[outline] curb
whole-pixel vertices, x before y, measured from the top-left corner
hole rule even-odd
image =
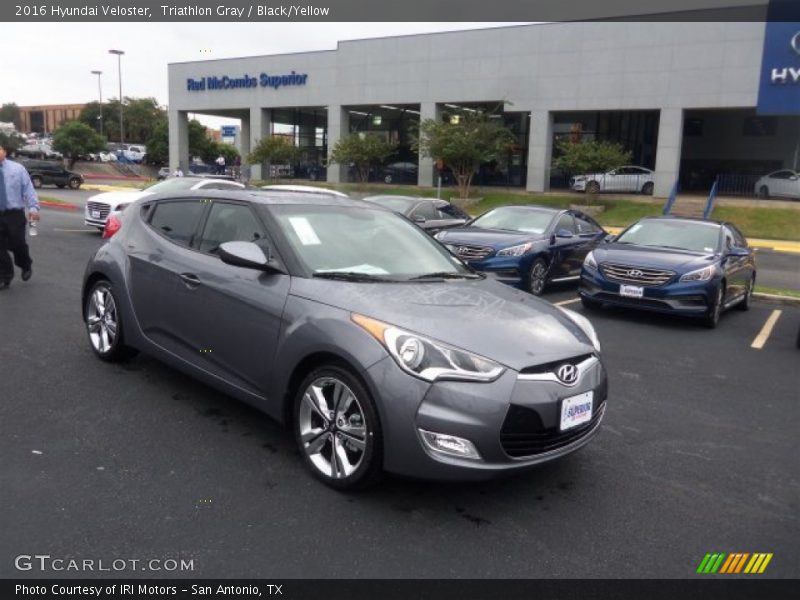
[[[753,292],[753,298],[770,302],[775,303],[795,305],[800,305],[800,298],[796,297],[772,294],[757,292]]]
[[[80,208],[78,205],[70,203],[52,202],[44,200],[39,200],[40,207],[44,207],[53,209],[66,210],[79,210]]]
[[[91,191],[105,192],[114,191],[127,191],[134,192],[141,190],[134,188],[101,184],[85,184],[81,186],[81,189]]]
[[[150,181],[150,178],[139,176],[106,175],[102,175],[90,173],[88,174],[83,174],[84,179],[112,180],[131,181],[139,182],[140,181],[145,182]]]

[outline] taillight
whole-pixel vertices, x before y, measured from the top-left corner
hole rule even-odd
[[[102,235],[102,239],[108,239],[112,237],[121,229],[121,222],[119,218],[115,216],[109,216],[106,221],[104,229]]]

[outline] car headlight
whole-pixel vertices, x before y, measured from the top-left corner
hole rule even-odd
[[[505,368],[493,361],[460,349],[447,345],[368,317],[355,313],[351,315],[352,321],[362,327],[380,342],[403,370],[415,376],[430,382],[446,379],[451,380],[486,382],[494,381],[504,372]]]
[[[595,258],[593,252],[589,252],[585,258],[583,266],[595,270],[597,269],[597,263]]]
[[[705,281],[709,281],[713,276],[715,271],[715,266],[709,266],[704,268],[695,270],[685,274],[680,277],[680,282]]]
[[[558,308],[580,328],[588,337],[597,352],[601,352],[601,347],[599,339],[593,326],[590,321],[580,314],[574,311],[558,306]]]
[[[496,256],[519,256],[523,255],[529,251],[533,247],[533,243],[526,243],[506,248],[497,252]]]
[[[438,240],[441,240],[445,237],[446,233],[445,231],[438,231],[433,237]]]

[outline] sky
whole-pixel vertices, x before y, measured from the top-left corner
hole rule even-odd
[[[0,104],[14,102],[20,106],[88,102],[98,100],[98,81],[92,70],[100,70],[103,98],[119,97],[117,57],[108,53],[109,49],[122,49],[122,95],[134,97],[155,97],[161,105],[168,105],[167,64],[173,62],[335,49],[338,41],[396,35],[514,25],[516,23],[397,23],[110,23],[20,23],[4,27],[3,40],[4,54],[0,92]],[[212,128],[233,121],[197,115],[198,119]]]

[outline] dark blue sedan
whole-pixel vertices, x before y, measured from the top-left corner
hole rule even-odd
[[[487,212],[462,227],[445,230],[434,236],[472,267],[501,281],[524,289],[535,295],[540,295],[546,284],[552,282],[578,280],[584,257],[608,235],[600,225],[582,212],[545,207],[525,205],[500,207]]]
[[[753,252],[742,233],[731,223],[672,217],[644,218],[625,230],[614,240],[597,248],[586,257],[582,270],[579,291],[583,304],[591,309],[605,303],[701,318],[710,327],[716,327],[723,310],[735,306],[744,310],[748,309],[756,277],[756,268]]]

